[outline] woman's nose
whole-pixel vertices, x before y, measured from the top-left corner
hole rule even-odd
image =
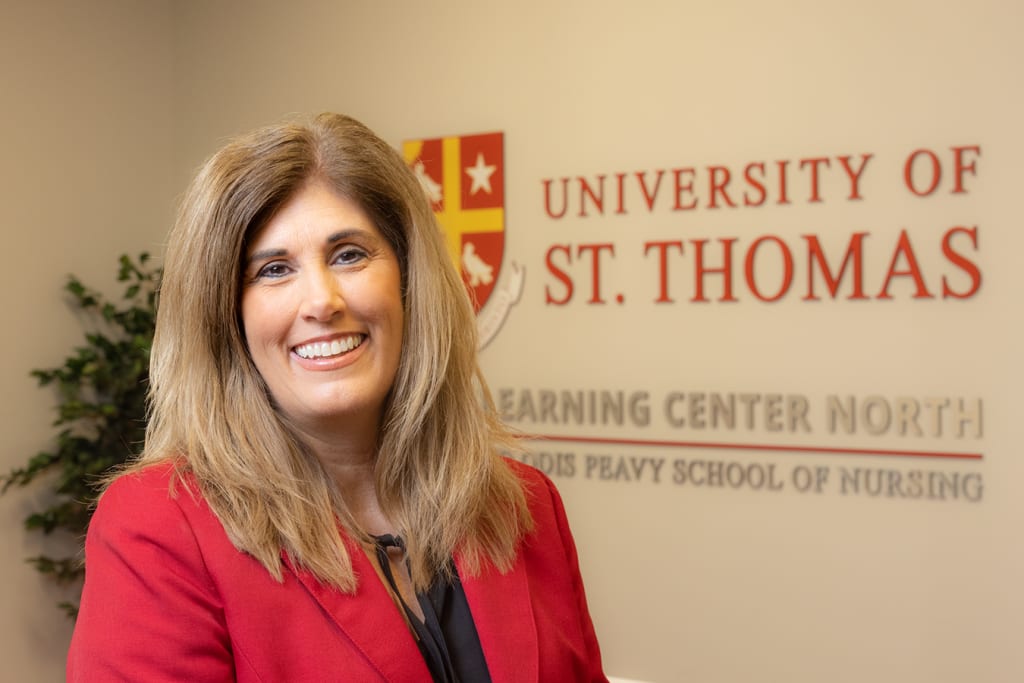
[[[320,321],[327,321],[332,319],[344,309],[344,303],[340,283],[335,275],[327,268],[308,269],[303,273],[305,282],[301,312],[304,318]]]

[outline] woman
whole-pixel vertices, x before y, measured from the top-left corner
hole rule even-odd
[[[151,363],[151,412],[144,455],[104,491],[85,543],[87,577],[68,662],[68,680],[199,681],[605,681],[565,513],[552,483],[536,471],[495,454],[512,443],[499,421],[477,365],[474,314],[421,187],[396,152],[356,120],[326,113],[309,123],[264,128],[230,143],[207,162],[188,191],[168,246]]]

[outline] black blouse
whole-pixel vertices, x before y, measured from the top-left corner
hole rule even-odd
[[[490,683],[490,677],[470,609],[455,566],[451,563],[451,581],[437,576],[426,592],[416,594],[424,617],[422,621],[407,605],[401,595],[391,570],[387,549],[394,546],[405,552],[405,545],[401,536],[388,535],[374,536],[377,558],[387,580],[398,599],[413,630],[415,639],[435,683]]]

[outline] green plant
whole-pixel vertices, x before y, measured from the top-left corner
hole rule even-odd
[[[12,487],[23,487],[47,474],[53,495],[48,506],[27,516],[24,527],[50,534],[58,529],[69,532],[83,543],[99,483],[105,474],[138,452],[143,443],[149,357],[155,322],[156,291],[161,271],[151,264],[148,253],[141,253],[136,261],[125,255],[120,256],[117,280],[126,284],[121,306],[113,304],[71,275],[65,287],[75,305],[90,317],[99,331],[87,332],[85,345],[77,347],[59,368],[31,371],[41,386],[55,385],[59,395],[58,415],[53,425],[59,428],[54,449],[36,454],[25,466],[0,476],[0,493],[5,493]],[[41,573],[64,585],[80,584],[85,572],[80,553],[76,556],[56,558],[44,555],[27,559]],[[73,618],[77,613],[77,602],[63,602],[58,605]]]

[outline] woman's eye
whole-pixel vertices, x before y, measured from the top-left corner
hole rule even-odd
[[[351,247],[340,250],[335,257],[335,262],[344,265],[354,264],[366,257],[366,252],[361,249]]]
[[[285,264],[276,262],[263,265],[256,274],[256,279],[265,278],[279,278],[287,275],[290,271],[288,267]]]

